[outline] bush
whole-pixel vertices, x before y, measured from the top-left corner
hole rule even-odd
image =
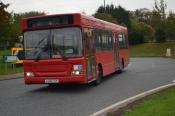
[[[144,43],[144,38],[143,34],[136,32],[131,32],[129,35],[129,43],[132,45]]]
[[[161,28],[163,27],[158,27],[160,28],[157,28],[155,33],[156,41],[160,43],[162,43],[166,41],[166,36],[165,29]]]

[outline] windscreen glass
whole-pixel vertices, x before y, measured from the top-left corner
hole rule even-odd
[[[81,32],[79,28],[66,28],[62,29],[56,29],[52,31],[53,41],[53,48],[52,46],[53,50],[52,49],[53,53],[52,56],[54,59],[55,55],[57,57],[60,57],[56,55],[58,54],[59,56],[61,53],[62,57],[77,57],[82,55],[82,47]]]
[[[82,42],[81,31],[80,29],[76,27],[71,27],[73,28],[65,28],[55,29],[45,30],[29,31],[24,33],[25,54],[25,58],[28,59],[42,59],[59,58],[65,58],[74,57],[78,57],[82,56]]]

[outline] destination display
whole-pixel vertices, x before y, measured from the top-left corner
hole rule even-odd
[[[48,17],[30,19],[27,21],[27,24],[28,28],[43,27],[54,26],[65,25],[69,24],[73,24],[73,16],[71,15],[66,15],[62,16],[58,16]]]

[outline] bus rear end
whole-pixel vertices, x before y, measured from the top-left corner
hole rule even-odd
[[[25,19],[23,19],[23,25],[22,25],[24,36],[25,57],[24,64],[24,79],[26,84],[41,84],[64,83],[87,83],[85,68],[85,58],[84,58],[82,33],[80,19],[80,14],[69,14],[67,15],[60,15],[44,16],[36,17]]]

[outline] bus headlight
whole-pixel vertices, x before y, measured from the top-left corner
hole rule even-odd
[[[29,77],[34,77],[34,73],[32,72],[26,72],[26,76]]]
[[[77,64],[79,65],[73,65],[73,71],[70,73],[73,75],[80,75],[82,71],[83,67],[83,65],[81,64]]]
[[[80,75],[81,72],[79,71],[72,71],[72,75]]]

